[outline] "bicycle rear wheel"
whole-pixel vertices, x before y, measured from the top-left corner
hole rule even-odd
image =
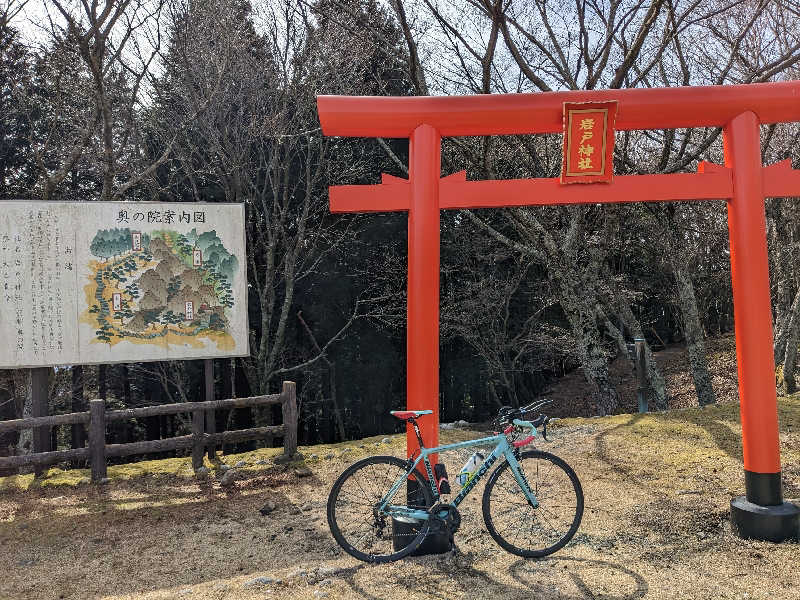
[[[528,558],[542,557],[554,553],[568,543],[579,527],[583,513],[584,503],[582,488],[576,474],[568,464],[558,457],[542,451],[527,451],[520,454],[518,460],[520,468],[540,505],[534,509],[529,503],[506,460],[490,476],[485,489],[482,502],[483,515],[488,531],[499,545],[511,553]]]
[[[415,551],[423,541],[429,530],[429,521],[422,522],[417,530],[405,526],[402,531],[395,531],[395,521],[389,516],[377,512],[381,501],[396,481],[407,473],[408,463],[394,456],[374,456],[356,462],[343,472],[332,487],[327,504],[327,519],[333,536],[341,547],[352,556],[366,562],[381,563],[400,559]],[[409,478],[407,484],[401,486],[389,500],[389,504],[426,510],[432,505],[432,493],[426,479],[416,469]]]

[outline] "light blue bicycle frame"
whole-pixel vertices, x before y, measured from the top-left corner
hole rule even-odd
[[[514,449],[503,432],[494,436],[431,448],[420,447],[420,454],[409,468],[406,473],[397,480],[382,499],[379,508],[379,513],[417,521],[426,521],[430,516],[427,511],[411,508],[406,506],[390,505],[389,501],[404,483],[408,482],[408,477],[416,468],[420,462],[424,462],[427,476],[435,502],[440,496],[430,463],[429,455],[441,453],[455,449],[496,444],[496,446],[469,480],[452,501],[451,505],[458,506],[486,473],[501,456],[505,456],[514,477],[532,507],[537,508],[539,503],[524,474],[521,470],[514,454]],[[536,428],[528,421],[514,419],[512,424],[530,429],[530,435],[537,436]]]

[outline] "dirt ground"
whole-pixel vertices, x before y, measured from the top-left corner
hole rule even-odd
[[[302,448],[310,473],[299,477],[296,465],[252,464],[269,450],[224,458],[226,463],[248,460],[242,479],[225,491],[213,475],[199,482],[190,476],[188,459],[177,459],[175,473],[148,474],[146,463],[140,463],[143,474],[129,479],[113,478],[108,485],[35,485],[24,491],[0,485],[0,599],[210,599],[221,600],[270,599],[520,599],[800,599],[800,546],[796,543],[773,544],[740,540],[732,534],[728,520],[730,498],[744,491],[737,406],[732,404],[643,416],[635,415],[567,420],[539,447],[559,454],[574,467],[584,486],[587,510],[574,541],[551,558],[536,561],[520,559],[500,549],[485,530],[480,514],[481,483],[461,507],[463,521],[454,553],[405,559],[388,565],[366,566],[338,550],[325,522],[325,502],[331,484],[346,465],[367,454],[404,454],[404,436],[393,435],[389,444],[377,438],[333,446]],[[780,400],[785,496],[800,502],[800,397]],[[443,430],[443,442],[476,437],[479,431]],[[467,457],[463,452],[445,461],[451,475]],[[269,499],[277,508],[265,517],[258,510]]]

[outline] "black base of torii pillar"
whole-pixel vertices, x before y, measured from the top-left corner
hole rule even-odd
[[[731,523],[734,533],[743,538],[775,542],[781,542],[800,539],[800,507],[782,500],[780,474],[765,477],[759,473],[746,473],[746,482],[747,496],[737,497],[731,500]]]

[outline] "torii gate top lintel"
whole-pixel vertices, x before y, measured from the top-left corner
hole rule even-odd
[[[800,174],[788,160],[766,167],[762,166],[759,125],[800,120],[800,81],[724,86],[657,88],[442,97],[364,97],[318,96],[318,110],[323,133],[329,136],[409,138],[409,180],[384,175],[381,184],[330,186],[330,204],[332,212],[408,211],[407,408],[434,411],[420,423],[426,447],[438,446],[440,209],[648,201],[727,200],[746,496],[731,502],[734,525],[743,536],[778,541],[797,535],[800,510],[782,499],[770,292],[764,204],[765,197],[800,196]],[[441,178],[441,137],[448,136],[562,133],[565,103],[616,101],[615,130],[722,127],[726,165],[701,164],[698,173],[615,176],[612,182],[564,185],[557,179],[467,181],[464,172]],[[416,437],[410,427],[407,433],[409,455],[416,448]]]
[[[691,127],[723,127],[738,115],[748,111],[755,112],[761,124],[796,121],[800,110],[800,81],[738,85],[628,89],[455,96],[374,97],[318,96],[318,108],[323,134],[331,136],[409,138],[414,130],[423,123],[434,127],[441,136],[456,136],[560,133],[562,129],[562,107],[565,102],[591,102],[618,101],[618,110],[614,128],[618,130],[686,128]]]

